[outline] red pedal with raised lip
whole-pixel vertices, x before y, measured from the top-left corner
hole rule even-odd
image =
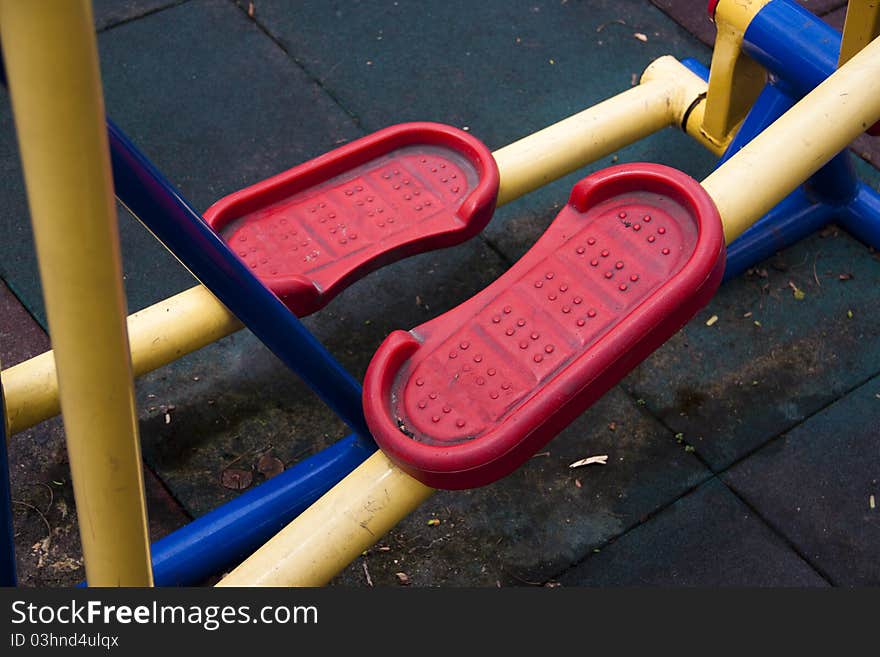
[[[695,180],[674,169],[653,164],[633,164],[608,168],[576,184],[568,203],[530,251],[498,280],[460,306],[408,332],[394,331],[381,345],[369,365],[364,386],[364,407],[368,424],[382,450],[405,471],[430,486],[453,489],[481,486],[506,475],[524,462],[682,326],[710,299],[720,283],[724,267],[724,246],[721,222],[712,200]]]
[[[432,123],[409,123],[386,128],[219,200],[203,216],[263,283],[300,317],[320,309],[347,286],[372,270],[410,255],[460,243],[481,232],[493,214],[499,182],[498,168],[489,150],[478,139],[454,127]]]

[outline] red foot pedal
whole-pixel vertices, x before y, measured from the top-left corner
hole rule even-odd
[[[713,202],[697,182],[677,170],[657,165],[639,164],[608,168],[577,183],[566,206],[531,250],[497,281],[463,304],[409,332],[395,331],[380,346],[365,374],[364,403],[367,422],[382,450],[405,471],[432,487],[456,489],[485,485],[513,471],[689,320],[710,298],[719,285],[725,265],[722,225]]]
[[[389,127],[224,198],[207,210],[204,217],[264,284],[280,297],[293,312],[301,317],[319,309],[351,283],[371,271],[409,255],[457,244],[479,233],[493,215],[500,175],[491,153],[477,138],[449,126],[430,123],[411,123]]]

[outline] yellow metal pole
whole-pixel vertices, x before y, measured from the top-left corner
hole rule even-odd
[[[742,51],[743,34],[753,19],[770,0],[721,0],[716,8],[715,21],[717,30],[710,70],[707,101],[702,127],[705,138],[720,144],[729,140],[759,95],[766,81],[766,71]]]
[[[719,155],[719,145],[704,139],[699,129],[704,102],[697,102],[706,92],[706,83],[673,58],[660,57],[646,69],[640,85],[494,152],[501,174],[498,206],[502,205],[667,126],[680,125],[688,112],[687,131]],[[144,374],[240,329],[242,324],[202,286],[198,286],[132,315],[127,319],[135,375]],[[53,352],[47,352],[1,372],[6,395],[6,410],[11,433],[19,432],[58,413],[58,389]]]
[[[838,67],[842,65],[874,39],[880,35],[880,0],[851,0],[848,4],[839,57]]]
[[[0,31],[31,214],[50,331],[55,351],[68,450],[88,582],[93,586],[150,586],[152,579],[138,435],[126,326],[118,237],[103,102],[91,6],[87,0],[43,0],[39,2],[0,0]]]
[[[205,287],[199,285],[128,316],[128,331],[134,374],[138,376],[158,368],[242,328],[241,322],[224,307]],[[2,371],[2,381],[6,395],[6,406],[11,435],[59,413],[58,388],[54,352],[49,351]]]
[[[715,201],[723,220],[726,242],[730,242],[818,170],[868,127],[880,119],[880,38],[873,41],[703,181],[703,185]]]

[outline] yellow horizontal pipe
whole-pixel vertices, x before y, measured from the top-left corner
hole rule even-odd
[[[128,319],[129,338],[134,374],[138,376],[158,368],[242,328],[241,322],[224,307],[205,287],[198,285],[131,315]],[[11,435],[59,413],[58,388],[54,352],[49,351],[2,371],[2,383],[6,397],[6,406]]]
[[[880,38],[873,41],[703,181],[703,186],[714,200],[724,223],[725,238],[728,244],[842,150],[868,127],[880,119]]]
[[[709,137],[703,129],[704,118],[707,107],[708,86],[706,82],[672,56],[665,56],[657,59],[648,66],[641,77],[641,84],[645,85],[658,80],[663,80],[673,85],[670,91],[670,110],[674,125],[679,127],[715,155],[720,157],[724,153],[732,138],[730,134],[720,138]]]
[[[55,349],[66,439],[87,579],[91,586],[150,586],[152,579],[141,457],[126,327],[117,221],[93,18],[89,0],[45,0],[38,2],[4,0],[0,2],[0,32],[51,338]]]
[[[669,125],[680,125],[686,110],[706,89],[707,84],[672,57],[662,57],[648,67],[640,85],[494,152],[501,174],[498,205],[502,205]],[[204,286],[197,286],[136,313],[127,320],[135,376],[140,376],[240,329],[242,325]],[[59,413],[54,354],[50,351],[14,366],[2,372],[10,434],[19,432]],[[690,133],[699,139],[699,109],[691,113],[697,120],[688,122]],[[708,147],[715,149],[715,145],[704,141]]]

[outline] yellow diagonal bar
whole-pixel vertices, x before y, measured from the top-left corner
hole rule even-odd
[[[90,2],[83,0],[0,0],[0,30],[54,355],[87,578],[91,586],[150,586],[152,580],[141,462],[125,316],[116,215],[96,43]]]

